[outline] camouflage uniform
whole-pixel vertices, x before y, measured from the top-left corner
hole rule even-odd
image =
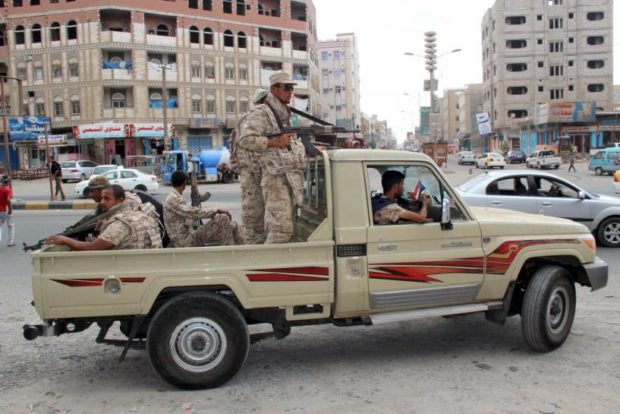
[[[104,220],[101,224],[101,231],[99,238],[113,244],[115,250],[128,249],[136,249],[159,248],[163,247],[159,228],[157,221],[147,213],[140,210],[133,210],[127,205],[123,205],[116,214]]]
[[[305,150],[299,138],[291,139],[290,149],[267,148],[267,135],[280,134],[276,115],[284,126],[289,125],[290,109],[270,93],[265,100],[276,111],[275,115],[267,105],[258,105],[248,114],[239,127],[238,150],[248,152],[249,165],[241,169],[242,183],[242,203],[244,223],[249,234],[248,242],[259,243],[263,239],[268,243],[288,243],[293,235],[293,204],[301,204],[303,200],[303,173],[306,167]],[[260,166],[260,185],[263,199],[255,196],[260,192],[256,186],[258,182],[255,169]],[[260,218],[264,210],[264,233],[254,234],[260,227]],[[264,200],[264,205],[259,203]]]
[[[375,224],[383,225],[396,223],[399,219],[399,216],[402,211],[406,211],[403,207],[399,206],[395,201],[393,204],[386,205],[386,206],[380,209],[373,214],[373,219]],[[388,197],[382,196],[383,199]]]
[[[188,247],[203,246],[209,244],[225,245],[244,244],[243,236],[237,223],[229,218],[228,214],[218,214],[216,209],[207,209],[202,207],[194,207],[186,203],[182,195],[178,191],[174,190],[168,195],[164,204],[164,221],[167,233],[170,239],[171,247]],[[202,219],[201,218],[209,219],[211,220],[194,231],[192,224],[194,219]]]

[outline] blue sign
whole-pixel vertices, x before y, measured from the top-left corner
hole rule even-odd
[[[9,118],[9,134],[12,140],[37,140],[39,135],[44,134],[46,126],[50,125],[49,117],[13,117]]]

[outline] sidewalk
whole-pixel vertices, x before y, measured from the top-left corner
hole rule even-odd
[[[75,183],[64,183],[63,188],[67,197],[67,201],[50,201],[49,179],[46,178],[31,180],[12,180],[13,190],[13,200],[12,205],[14,210],[37,210],[60,209],[94,209],[97,204],[91,199],[76,198],[74,190]]]
[[[96,208],[96,203],[90,199],[86,200],[50,201],[36,200],[22,201],[18,199],[14,199],[12,206],[13,210],[41,210],[64,209],[83,209],[90,210]]]

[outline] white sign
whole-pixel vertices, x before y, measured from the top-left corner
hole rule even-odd
[[[78,125],[78,139],[91,139],[114,138],[126,138],[127,133],[125,124],[109,123],[102,124],[94,124]]]
[[[48,135],[48,144],[51,145],[65,145],[67,144],[67,140],[68,138],[66,134],[57,134],[51,135],[52,134]],[[46,142],[45,135],[39,135],[37,139],[39,147],[40,146],[45,146]]]
[[[480,135],[485,135],[492,134],[492,129],[488,113],[484,112],[480,112],[482,113],[476,113],[476,118]]]

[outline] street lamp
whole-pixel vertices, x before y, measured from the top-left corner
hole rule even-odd
[[[8,178],[8,184],[11,189],[12,187],[12,178],[10,162],[9,147],[9,138],[7,120],[8,113],[7,109],[4,85],[5,82],[10,79],[18,82],[18,115],[21,115],[23,104],[23,83],[22,79],[5,76],[0,76],[0,97],[2,108],[3,127],[4,137],[5,161],[5,171]]]

